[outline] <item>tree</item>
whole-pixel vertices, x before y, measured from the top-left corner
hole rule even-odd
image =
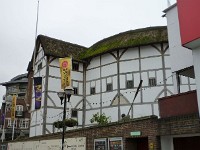
[[[93,116],[90,120],[91,123],[97,122],[98,125],[105,125],[109,123],[110,121],[110,117],[108,117],[103,113],[104,114],[99,114],[98,111],[95,115],[94,113]]]

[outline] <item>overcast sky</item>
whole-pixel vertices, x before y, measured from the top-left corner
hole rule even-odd
[[[37,35],[42,34],[69,42],[89,47],[96,42],[102,39],[124,31],[153,26],[160,26],[166,25],[166,18],[162,18],[163,13],[162,11],[167,8],[167,0],[39,0],[39,15],[38,30]],[[8,81],[17,75],[25,73],[33,52],[36,29],[36,21],[38,0],[0,0],[0,68],[0,83]],[[5,87],[0,86],[0,106],[1,104],[3,95],[5,94]],[[176,0],[170,0],[171,4],[176,3]]]

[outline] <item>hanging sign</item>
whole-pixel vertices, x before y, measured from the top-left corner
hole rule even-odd
[[[11,113],[11,121],[13,122],[15,119],[15,112],[16,104],[16,100],[17,96],[15,95],[12,96],[12,100]]]
[[[71,68],[72,64],[71,62],[71,58],[67,57],[65,58],[60,58],[59,61],[60,66],[61,80],[61,89],[65,89],[67,86],[71,86]]]
[[[42,92],[42,77],[34,77],[34,83],[35,97],[35,109],[40,109],[41,107]]]

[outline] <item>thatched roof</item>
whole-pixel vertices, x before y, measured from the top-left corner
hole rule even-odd
[[[79,60],[79,55],[82,51],[86,50],[86,47],[81,46],[76,44],[74,44],[67,42],[46,36],[42,35],[38,35],[37,39],[37,43],[41,43],[42,47],[43,47],[44,53],[47,56],[51,56],[61,58],[71,56],[73,57],[73,59]]]
[[[114,50],[128,48],[132,47],[141,46],[157,43],[166,42],[168,42],[167,30],[166,26],[159,26],[157,27],[150,27],[141,29],[133,30],[121,33],[118,34],[107,38],[100,41],[91,46],[90,48],[80,54],[80,59],[84,59],[91,58],[95,56],[109,52]]]

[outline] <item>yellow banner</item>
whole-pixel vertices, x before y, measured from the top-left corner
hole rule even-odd
[[[15,116],[16,102],[16,97],[17,99],[16,95],[14,95],[12,96],[12,100],[11,113],[11,121],[13,122],[15,120]]]
[[[65,89],[67,86],[71,86],[71,68],[72,64],[71,62],[71,58],[67,57],[68,58],[60,58],[59,61],[60,66],[61,80],[61,89]]]

